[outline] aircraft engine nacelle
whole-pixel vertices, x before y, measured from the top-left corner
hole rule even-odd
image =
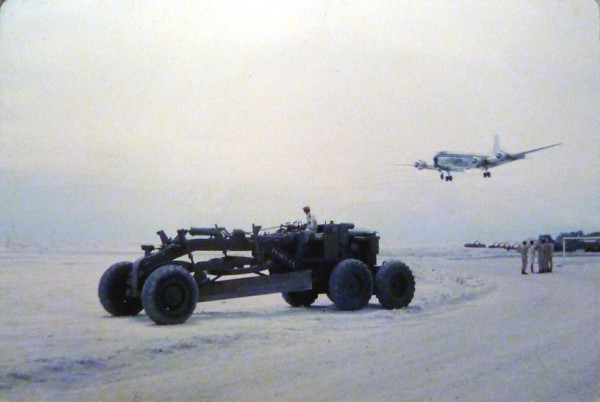
[[[502,151],[496,153],[496,158],[501,161],[508,159],[509,155],[506,153]]]
[[[414,163],[414,167],[418,169],[418,170],[422,170],[426,168],[427,167],[427,163],[421,160],[418,161]]]
[[[478,166],[481,162],[480,158],[476,157],[473,157],[472,160],[472,164],[476,166]]]

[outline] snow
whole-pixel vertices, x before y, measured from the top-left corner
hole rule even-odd
[[[310,308],[291,309],[278,294],[200,304],[185,325],[157,326],[144,314],[127,318],[110,317],[100,306],[97,296],[98,280],[107,267],[117,261],[136,259],[138,253],[98,246],[87,250],[21,247],[0,249],[0,400],[174,400],[217,401],[280,400],[307,401],[356,400],[449,401],[597,401],[600,396],[600,256],[591,254],[568,255],[565,263],[555,255],[555,273],[521,276],[520,260],[514,251],[444,247],[431,251],[421,248],[385,248],[379,260],[401,259],[415,272],[417,288],[414,300],[407,309],[388,311],[379,307],[375,296],[367,308],[356,312],[338,312],[324,295]]]

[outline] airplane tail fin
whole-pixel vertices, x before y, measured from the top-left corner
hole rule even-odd
[[[500,144],[500,142],[499,135],[495,134],[497,135],[494,135],[494,139],[493,152],[495,154],[501,151]]]

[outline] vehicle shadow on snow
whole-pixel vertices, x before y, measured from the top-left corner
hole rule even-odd
[[[457,308],[485,297],[496,289],[496,284],[492,281],[477,275],[466,275],[451,273],[443,270],[431,269],[416,272],[417,283],[415,295],[410,305],[402,309],[388,310],[382,307],[374,296],[362,310],[348,311],[339,310],[325,295],[321,295],[313,305],[306,307],[291,307],[281,300],[280,304],[272,304],[257,306],[247,305],[240,305],[238,310],[234,303],[226,307],[226,311],[218,311],[224,305],[213,302],[199,303],[194,312],[184,324],[201,325],[210,321],[255,320],[266,321],[297,317],[321,320],[323,316],[332,317],[346,317],[350,315],[358,315],[362,317],[380,317],[389,318],[403,316],[427,315],[450,308]],[[153,326],[157,325],[142,311],[139,315],[131,317],[113,317],[107,314],[102,316],[103,319],[126,319],[134,322]]]
[[[353,311],[346,311],[340,310],[333,304],[318,304],[305,307],[300,307],[282,306],[278,308],[264,308],[257,310],[217,311],[202,311],[200,306],[188,320],[188,322],[220,320],[270,320],[294,317],[304,317],[318,319],[325,315],[330,316],[346,317],[350,315],[370,316],[380,313],[393,313],[397,314],[403,312],[408,314],[417,313],[423,310],[418,306],[409,306],[403,309],[391,310],[386,309],[376,302],[371,302],[362,309]]]

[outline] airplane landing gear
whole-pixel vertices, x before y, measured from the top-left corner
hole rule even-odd
[[[443,180],[445,179],[445,181],[451,181],[453,180],[453,176],[452,176],[448,173],[445,177],[443,171],[440,175],[440,179]]]
[[[491,172],[484,172],[483,175],[484,178],[491,178]]]

